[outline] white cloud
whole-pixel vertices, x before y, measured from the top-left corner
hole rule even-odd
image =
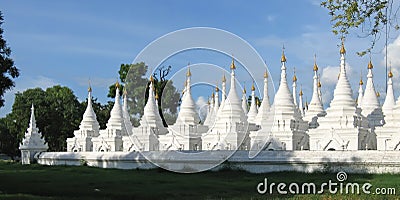
[[[340,66],[328,66],[324,68],[323,68],[321,76],[321,84],[329,86],[334,85],[337,83],[338,79],[338,75],[340,72]],[[348,77],[352,77],[353,73],[352,67],[347,63],[346,64],[346,73]]]
[[[208,107],[206,98],[202,96],[201,96],[197,99],[196,103],[196,107],[198,111],[200,117],[202,121],[204,121],[206,117],[207,113],[207,111]]]
[[[389,62],[391,65],[394,77],[394,78],[398,78],[400,77],[398,72],[400,71],[400,34],[392,43],[388,44],[388,53],[387,57]],[[384,58],[381,63],[382,63],[383,66],[385,66],[386,59],[385,50],[384,48],[383,50]]]
[[[267,17],[267,21],[270,22],[274,22],[276,18],[276,16],[272,15],[268,15]]]

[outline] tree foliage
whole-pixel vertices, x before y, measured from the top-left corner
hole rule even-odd
[[[340,35],[340,37],[345,37],[349,32],[353,30],[361,34],[358,36],[365,37],[372,37],[371,43],[370,47],[365,50],[357,53],[361,56],[371,51],[374,46],[377,39],[379,39],[379,35],[388,23],[397,30],[399,28],[396,17],[397,15],[397,9],[392,9],[393,1],[391,0],[323,0],[321,5],[329,10],[329,15],[331,16],[332,30],[335,35]]]
[[[6,40],[3,37],[3,30],[1,27],[3,23],[3,16],[1,10],[0,12],[0,108],[4,106],[4,94],[13,87],[15,86],[13,79],[18,77],[19,75],[19,71],[15,65],[14,67],[14,62],[10,57],[11,53],[11,49],[7,46]]]
[[[128,108],[131,115],[132,122],[134,126],[138,126],[140,118],[143,114],[143,110],[148,97],[148,87],[150,83],[148,77],[145,77],[148,68],[142,61],[141,63],[131,64],[121,64],[119,72],[120,77],[119,78],[121,83],[119,88],[122,93],[124,86],[128,94]],[[166,79],[170,71],[171,67],[161,67],[153,74],[154,80],[154,84],[158,97],[159,112],[165,125],[175,122],[177,114],[177,109],[180,96],[172,82]],[[109,87],[109,92],[108,97],[114,98],[116,88],[115,83]]]

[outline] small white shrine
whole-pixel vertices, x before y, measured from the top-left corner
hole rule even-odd
[[[29,164],[34,161],[38,153],[42,152],[47,151],[48,147],[48,146],[41,134],[36,126],[36,123],[34,111],[34,106],[32,103],[30,121],[29,126],[19,147],[21,151],[21,160],[22,164]]]

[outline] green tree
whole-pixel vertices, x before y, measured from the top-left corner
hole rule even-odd
[[[359,36],[364,37],[372,37],[371,44],[367,49],[357,53],[361,56],[371,51],[380,35],[383,30],[388,34],[387,26],[388,22],[391,28],[392,27],[398,30],[399,26],[397,22],[397,14],[398,8],[393,8],[393,0],[323,0],[320,6],[327,8],[331,17],[332,26],[332,30],[335,35],[339,35],[340,37],[344,37],[352,30],[358,33]]]
[[[124,86],[128,94],[128,108],[131,115],[132,122],[134,126],[138,126],[140,118],[143,114],[143,110],[148,96],[148,87],[150,83],[147,76],[145,77],[148,68],[142,61],[141,63],[131,64],[121,64],[119,72],[121,85],[120,86],[121,95]],[[155,87],[159,100],[158,98],[159,111],[165,125],[175,122],[177,114],[177,109],[180,96],[176,89],[173,85],[172,81],[168,81],[166,78],[168,75],[171,67],[161,67],[153,74]],[[108,97],[114,98],[116,88],[115,83],[109,87],[109,92]]]
[[[19,75],[19,71],[14,65],[14,61],[10,58],[11,52],[11,50],[7,45],[6,41],[3,37],[3,30],[1,27],[3,23],[3,16],[1,10],[0,12],[0,75],[0,108],[4,106],[4,94],[13,87],[15,86],[13,79],[17,78]]]

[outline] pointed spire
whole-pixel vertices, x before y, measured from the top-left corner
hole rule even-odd
[[[221,98],[221,102],[218,112],[217,116],[218,115],[222,112],[222,110],[225,104],[226,96],[226,80],[225,75],[224,73],[222,80],[222,85]]]
[[[180,124],[187,125],[197,125],[200,121],[200,119],[196,111],[195,104],[195,103],[191,94],[191,75],[190,68],[188,67],[186,84],[187,84],[185,93],[183,96],[182,101],[178,115],[175,125],[182,125]]]
[[[342,38],[341,49],[340,50],[340,54],[343,54],[341,55],[346,54],[346,50],[344,44],[344,38]]]
[[[318,71],[318,67],[316,61],[316,53],[314,56],[314,64],[313,71],[316,72]]]
[[[268,91],[268,75],[267,70],[265,70],[264,77],[264,85],[263,98],[260,107],[259,107],[257,116],[255,122],[256,120],[256,124],[261,125],[262,121],[266,121],[268,118],[268,114],[270,110],[270,105]]]
[[[324,112],[323,106],[321,100],[318,90],[318,75],[317,77],[318,68],[316,62],[316,54],[314,57],[314,64],[313,69],[314,73],[313,82],[313,92],[309,107],[308,108],[308,112],[305,114],[306,120],[311,121],[312,119],[320,114],[323,114]]]
[[[300,86],[299,99],[299,108],[301,116],[304,117],[305,115],[304,109],[305,111],[303,104],[303,95],[302,86]]]
[[[357,103],[357,107],[361,108],[362,104],[364,90],[363,92],[363,83],[362,76],[362,72],[361,70],[360,75],[359,87],[357,101],[356,101]]]
[[[356,108],[355,106],[355,102],[353,98],[353,92],[349,81],[347,77],[346,71],[345,52],[346,51],[341,51],[340,62],[340,71],[338,79],[338,81],[334,90],[333,98],[330,104],[330,107],[326,110],[327,112],[327,116],[331,115],[332,116],[353,116]],[[344,43],[342,43],[342,46],[344,50]]]
[[[231,70],[235,70],[236,68],[234,61],[234,57],[232,55],[232,61],[230,67]]]
[[[255,91],[254,80],[251,88],[252,93],[251,91],[251,103],[248,114],[247,113],[248,118],[248,122],[253,123],[255,123],[258,112],[257,107],[257,103],[255,97]]]
[[[146,103],[144,109],[143,115],[140,121],[140,126],[143,127],[151,127],[156,128],[158,129],[160,134],[166,133],[168,131],[167,130],[164,126],[161,118],[159,113],[157,103],[155,98],[154,83],[155,82],[151,81],[150,82],[148,93],[148,98]]]
[[[242,108],[245,114],[249,113],[248,112],[247,103],[247,99],[245,86],[243,87],[242,102]]]
[[[322,94],[321,90],[322,86],[320,78],[320,74],[318,74],[318,94],[321,102],[323,103],[322,98]]]
[[[282,64],[284,62],[286,62],[286,57],[284,53],[284,51],[285,47],[283,45],[282,49],[282,53],[281,60]]]
[[[31,108],[31,112],[30,121],[29,125],[28,132],[33,133],[37,133],[38,131],[37,126],[36,128],[36,123],[34,111],[34,106],[32,102]]]
[[[376,92],[373,80],[373,70],[372,72],[373,67],[371,59],[370,58],[367,69],[368,67],[367,81],[363,98],[362,103],[362,113],[367,115],[368,114],[369,114],[374,110],[380,106],[378,98],[378,93]]]
[[[191,64],[188,64],[188,69],[186,75],[188,77],[190,77],[192,75],[190,69],[189,65]]]
[[[393,84],[392,80],[393,74],[391,68],[391,66],[388,74],[387,91],[386,97],[384,103],[382,107],[382,109],[385,115],[389,114],[389,113],[393,112],[393,110],[395,106],[395,99],[393,89]]]
[[[293,75],[294,73],[293,78],[293,82],[292,86],[293,94],[294,105],[297,106],[297,90],[296,92],[297,88],[297,83],[296,85],[297,80],[295,66],[293,69]]]
[[[114,105],[111,111],[109,120],[108,121],[107,125],[107,129],[116,129],[124,131],[126,131],[124,126],[123,119],[123,114],[121,105],[120,100],[120,89],[119,91],[120,85],[118,81],[117,81],[115,85],[116,89],[115,96],[115,100]]]
[[[285,62],[281,62],[281,74],[279,87],[275,95],[273,108],[274,106],[275,113],[289,113],[294,115],[296,111],[295,111],[297,108],[294,102],[294,100],[293,96],[290,91],[289,88],[287,81],[286,63],[286,59],[285,57]]]
[[[88,92],[87,105],[85,112],[84,112],[82,120],[79,127],[82,130],[93,130],[96,132],[95,135],[97,135],[98,130],[99,132],[99,124],[97,120],[97,117],[93,109],[92,104],[92,99],[91,92],[92,94],[92,89],[89,82]]]

